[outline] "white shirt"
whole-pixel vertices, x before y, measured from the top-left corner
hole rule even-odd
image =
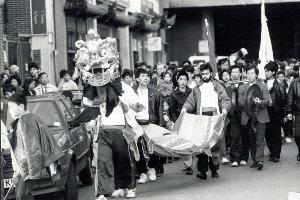
[[[267,80],[267,87],[269,91],[273,88],[273,86],[275,79],[270,79],[272,80]],[[270,104],[270,106],[273,102],[271,97],[271,93],[269,96]]]
[[[138,88],[137,90],[138,96],[138,102],[144,106],[146,108],[142,110],[143,111],[137,113],[137,119],[144,120],[149,120],[149,104],[148,93],[148,89],[146,88],[147,89],[142,89]]]
[[[58,89],[56,86],[49,83],[46,84],[48,85],[43,86],[45,85],[39,84],[34,90],[36,91],[36,95],[41,95],[51,92],[57,91]]]
[[[273,86],[275,79],[270,79],[272,80],[267,80],[267,87],[269,91],[273,88]]]
[[[70,80],[67,82],[63,81],[62,80],[58,86],[58,89],[61,90],[65,91],[70,90],[77,90],[77,88],[78,88],[76,83],[74,81]]]
[[[216,108],[219,113],[218,93],[217,95],[217,93],[214,89],[213,83],[211,81],[207,83],[203,83],[199,88],[201,92],[201,108],[207,107],[211,107]]]

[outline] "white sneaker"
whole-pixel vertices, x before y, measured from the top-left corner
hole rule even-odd
[[[240,163],[241,166],[243,166],[247,165],[247,162],[245,160],[241,160]]]
[[[100,196],[95,199],[97,200],[107,200],[107,199],[104,195],[100,195]]]
[[[111,196],[113,198],[123,197],[124,195],[124,189],[117,189],[119,190],[115,190]]]
[[[228,165],[230,163],[228,159],[225,157],[223,157],[221,161],[222,164],[224,165]]]
[[[149,168],[148,172],[148,176],[150,181],[156,181],[156,172],[154,168]]]
[[[135,198],[136,196],[136,188],[132,189],[128,189],[127,192],[127,196],[125,197],[130,198]]]
[[[148,182],[148,176],[144,173],[143,172],[140,176],[140,179],[138,181],[139,184],[143,184],[147,182]]]
[[[238,167],[238,162],[234,161],[236,162],[232,162],[231,167]]]
[[[286,143],[291,143],[292,141],[290,137],[286,137],[285,140]]]

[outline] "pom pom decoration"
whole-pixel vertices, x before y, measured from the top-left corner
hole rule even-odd
[[[90,85],[95,86],[103,86],[112,81],[116,78],[115,72],[119,66],[119,54],[116,48],[117,39],[109,37],[105,39],[101,39],[99,35],[93,30],[89,30],[87,36],[87,41],[79,40],[75,42],[75,47],[76,45],[77,51],[74,60],[76,62],[76,66],[87,81]]]

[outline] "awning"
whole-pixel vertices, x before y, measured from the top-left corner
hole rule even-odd
[[[67,0],[65,4],[65,8],[64,9],[67,14],[72,15],[80,16],[85,17],[100,17],[104,15],[108,12],[108,5],[103,4],[101,5],[93,5],[86,0]]]

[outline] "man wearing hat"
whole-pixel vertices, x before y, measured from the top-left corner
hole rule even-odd
[[[10,75],[18,75],[19,76],[20,71],[18,70],[20,70],[18,66],[16,65],[11,65],[9,69]]]
[[[260,170],[264,167],[264,141],[266,126],[266,124],[270,121],[267,109],[267,107],[270,103],[269,98],[269,92],[265,83],[263,83],[257,80],[259,72],[258,68],[253,64],[246,69],[247,75],[249,82],[243,85],[239,88],[238,95],[238,100],[239,104],[242,108],[241,125],[243,126],[243,130],[241,136],[242,141],[241,158],[240,165],[246,165],[248,161],[249,153],[249,148],[250,150],[253,163],[250,167]]]
[[[270,61],[265,67],[266,77],[267,78],[266,82],[268,89],[270,93],[270,103],[267,107],[268,112],[270,119],[270,123],[267,124],[266,132],[265,139],[266,137],[266,142],[270,151],[269,160],[275,162],[279,162],[281,150],[282,143],[281,132],[281,121],[284,116],[284,109],[287,102],[287,98],[283,86],[279,83],[275,77],[278,70],[278,65],[274,62]]]

